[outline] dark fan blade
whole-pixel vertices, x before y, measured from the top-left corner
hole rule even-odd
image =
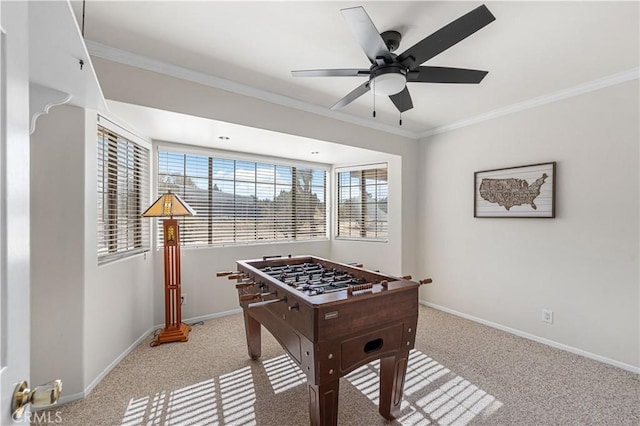
[[[342,13],[348,25],[358,41],[371,63],[376,63],[376,58],[385,58],[388,64],[392,61],[390,52],[375,26],[366,12],[363,7],[354,7],[340,10]]]
[[[370,74],[370,70],[366,69],[320,69],[318,70],[296,70],[291,72],[293,77],[322,77],[341,76],[350,77],[367,76]]]
[[[443,67],[421,66],[407,73],[407,82],[441,83],[461,83],[476,84],[481,82],[488,72],[486,71],[467,69]]]
[[[366,82],[362,84],[348,94],[330,108],[333,110],[344,107],[370,90],[370,81],[366,81]]]
[[[408,49],[397,58],[401,64],[411,69],[416,67],[454,45],[482,28],[496,19],[484,4],[470,12],[447,25],[424,39]]]
[[[401,92],[390,96],[389,97],[401,113],[413,108],[412,100],[409,92],[406,86]]]

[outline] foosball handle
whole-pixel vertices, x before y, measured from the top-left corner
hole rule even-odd
[[[243,289],[254,286],[256,284],[253,282],[242,282],[244,283],[239,283],[235,285],[236,289]]]
[[[216,273],[216,277],[223,277],[228,276],[233,274],[237,274],[239,272],[227,271],[221,271]]]
[[[244,278],[245,276],[245,274],[243,273],[233,273],[230,275],[228,275],[228,279],[231,280],[235,279]]]
[[[261,299],[261,297],[260,293],[257,293],[253,294],[245,294],[239,295],[239,301],[244,302],[250,301],[252,300]]]
[[[423,285],[421,284],[428,284],[432,283],[432,279],[430,278],[426,278],[426,279],[421,280],[420,279],[419,284]]]

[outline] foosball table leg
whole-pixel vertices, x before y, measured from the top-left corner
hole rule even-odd
[[[261,324],[256,320],[249,315],[245,309],[244,314],[244,318],[246,335],[248,352],[249,356],[254,360],[260,358],[261,354]]]
[[[320,385],[308,383],[309,399],[309,408],[310,422],[311,426],[337,426],[339,385],[339,378],[330,382]]]
[[[408,360],[408,352],[402,352],[393,356],[380,359],[380,390],[379,413],[388,420],[396,419],[400,414],[402,398]]]

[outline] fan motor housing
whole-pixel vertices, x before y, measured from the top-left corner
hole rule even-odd
[[[370,72],[370,81],[381,75],[390,73],[399,74],[403,75],[406,79],[407,69],[402,65],[398,63],[392,63],[394,64],[389,64],[375,65],[371,67]]]
[[[384,95],[393,95],[403,90],[406,86],[407,70],[405,67],[398,63],[391,64],[375,65],[371,67],[369,84],[376,82],[373,86],[374,93],[378,93]]]
[[[402,37],[400,33],[396,31],[391,30],[381,33],[381,37],[385,43],[390,52],[395,51],[399,46]]]

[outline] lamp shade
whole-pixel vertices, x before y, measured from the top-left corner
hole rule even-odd
[[[197,213],[184,201],[176,194],[173,193],[169,190],[168,192],[160,196],[140,217],[162,217],[185,216],[192,216]]]

